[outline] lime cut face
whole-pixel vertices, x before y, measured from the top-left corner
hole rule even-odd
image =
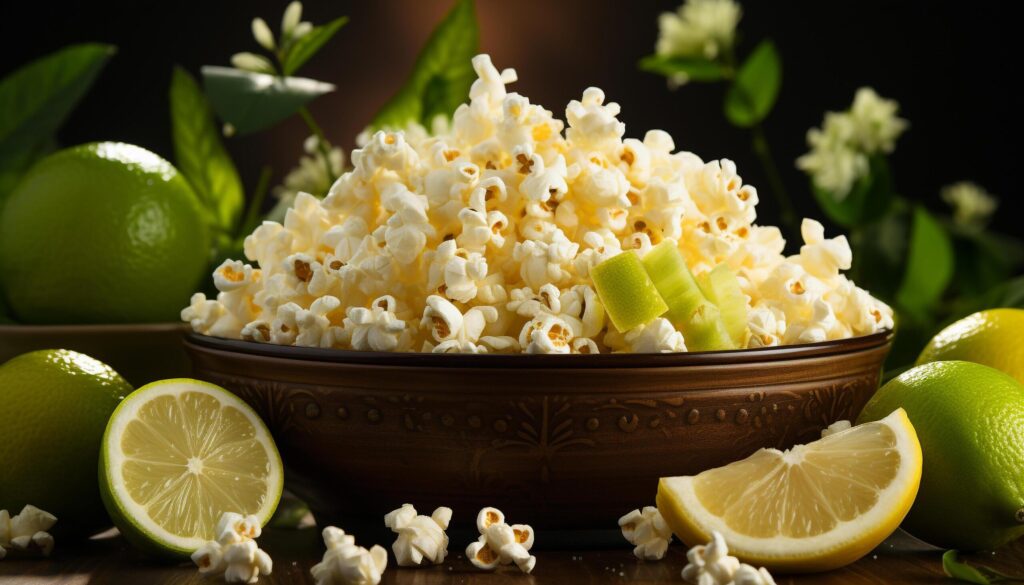
[[[214,537],[214,527],[224,512],[255,514],[265,523],[272,515],[281,492],[283,476],[280,458],[268,431],[255,413],[241,400],[219,387],[194,380],[169,380],[148,385],[133,393],[112,417],[104,439],[101,480],[112,516],[121,528],[166,551],[187,553]]]

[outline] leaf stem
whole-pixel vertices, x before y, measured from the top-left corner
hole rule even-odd
[[[269,190],[269,186],[272,173],[272,168],[268,165],[262,167],[259,179],[256,187],[253,193],[253,197],[247,209],[246,214],[243,220],[240,224],[236,238],[241,238],[247,235],[258,226],[256,225],[262,215],[262,209],[263,203]]]
[[[797,233],[798,229],[795,209],[782,181],[778,168],[773,157],[765,135],[762,123],[757,121],[750,129],[753,149],[760,162],[767,177],[769,186],[781,211],[782,224],[792,233]]]
[[[328,142],[321,128],[316,122],[308,108],[302,106],[299,110],[300,115],[310,130],[318,139],[318,148],[324,159],[325,166],[329,177],[329,183],[333,184],[338,177],[332,167],[330,160],[330,151],[328,147]]]

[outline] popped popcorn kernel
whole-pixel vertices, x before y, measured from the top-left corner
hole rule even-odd
[[[528,553],[535,541],[533,529],[527,525],[507,525],[504,514],[495,508],[480,509],[477,519],[477,528],[481,536],[467,547],[466,556],[475,567],[485,570],[494,570],[500,565],[514,564],[525,573],[530,574],[536,565],[536,557]]]
[[[747,304],[748,348],[819,342],[892,329],[894,311],[844,276],[853,261],[849,243],[843,235],[827,236],[820,222],[804,219],[798,253],[784,255],[785,241],[777,227],[757,224],[758,189],[744,181],[732,159],[706,160],[678,148],[669,133],[650,129],[641,139],[627,137],[620,106],[598,88],[590,87],[564,108],[564,120],[509,87],[519,77],[513,69],[499,70],[486,54],[471,61],[477,78],[450,123],[440,117],[429,129],[419,125],[362,133],[349,157],[352,169],[338,177],[323,200],[299,191],[281,223],[266,221],[245,238],[244,259],[227,260],[214,270],[215,299],[197,292],[180,315],[197,333],[256,342],[363,351],[423,351],[445,353],[518,353],[687,352],[686,338],[663,318],[630,331],[614,331],[593,285],[592,268],[624,251],[641,255],[667,240],[674,242],[695,276],[725,264],[736,276]],[[729,48],[739,11],[733,0],[690,0],[678,14],[663,15],[661,53],[706,56]],[[885,151],[903,129],[890,102],[861,91],[851,111],[827,126],[846,144],[854,140]]]
[[[452,509],[445,507],[438,507],[431,516],[419,515],[411,504],[404,504],[403,506],[387,514],[384,520],[387,527],[399,535],[392,547],[398,566],[418,566],[422,564],[441,564],[447,556],[448,538],[445,533],[452,516]]]
[[[713,531],[711,541],[706,545],[696,545],[687,552],[688,563],[682,571],[682,578],[688,583],[697,585],[775,585],[775,581],[765,568],[756,568],[742,563],[736,558],[729,555],[726,542],[719,532]]]
[[[632,511],[621,517],[618,522],[624,538],[631,544],[635,545],[634,554],[638,559],[653,560],[663,559],[672,538],[672,532],[656,507],[647,505],[642,511],[638,509]]]
[[[316,585],[378,585],[388,562],[386,550],[377,544],[370,549],[355,545],[355,538],[337,527],[329,526],[324,529],[322,534],[326,549],[321,562],[311,567],[311,574]]]
[[[52,553],[55,543],[53,536],[48,531],[57,523],[57,518],[51,514],[32,505],[26,505],[19,514],[12,517],[8,511],[0,508],[0,560],[4,559],[10,550],[32,552],[44,556],[48,556]]]
[[[226,583],[258,583],[260,575],[272,574],[273,564],[269,555],[258,547],[256,540],[262,533],[260,521],[253,515],[246,516],[229,512],[222,515],[215,529],[216,539],[206,542],[192,554],[191,558],[202,576],[213,576],[222,575]]]

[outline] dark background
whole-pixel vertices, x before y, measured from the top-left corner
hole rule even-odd
[[[870,84],[884,97],[896,98],[912,127],[899,141],[893,164],[900,193],[942,210],[938,192],[943,185],[970,178],[1001,198],[1003,205],[994,225],[1005,232],[1021,234],[1012,213],[1017,147],[1009,133],[1019,125],[1011,105],[1011,64],[1018,56],[1017,26],[1008,2],[746,0],[738,54],[744,55],[762,38],[773,37],[784,59],[784,79],[778,105],[765,125],[788,188],[802,214],[821,217],[808,191],[806,177],[792,166],[795,158],[806,151],[805,130],[821,123],[824,111],[848,108],[857,87]],[[516,67],[521,80],[511,87],[564,118],[565,104],[593,84],[622,105],[628,136],[641,137],[651,127],[670,131],[679,148],[693,151],[705,159],[734,158],[744,179],[763,190],[760,223],[776,223],[777,214],[745,132],[730,127],[721,114],[722,86],[693,84],[670,92],[662,78],[636,70],[635,61],[654,50],[659,12],[674,10],[682,0],[617,2],[603,1],[477,0],[482,46],[499,68]],[[5,7],[0,25],[0,74],[72,42],[101,41],[117,44],[119,52],[59,136],[63,144],[109,139],[137,143],[170,157],[171,149],[166,96],[172,65],[181,64],[197,75],[201,64],[226,64],[233,52],[258,49],[250,34],[249,19],[262,15],[276,32],[286,1],[85,3],[59,8],[47,1],[20,2]],[[431,29],[450,6],[449,0],[306,1],[304,18],[319,24],[342,14],[352,19],[325,50],[307,65],[301,74],[337,84],[339,90],[316,101],[311,108],[330,139],[346,150],[380,105],[400,86]],[[228,141],[248,188],[253,188],[261,164],[272,164],[278,181],[297,160],[307,130],[297,118],[258,135]]]

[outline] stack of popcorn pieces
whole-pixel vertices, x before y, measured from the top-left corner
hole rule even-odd
[[[801,227],[804,244],[797,255],[783,256],[784,240],[777,227],[755,225],[758,191],[743,182],[730,160],[705,162],[690,152],[678,152],[669,134],[653,129],[641,140],[623,138],[626,126],[617,119],[621,108],[593,86],[566,107],[567,127],[550,112],[505,87],[518,77],[512,69],[498,71],[486,54],[472,60],[477,75],[467,103],[456,110],[450,128],[431,135],[421,130],[377,132],[351,156],[354,169],[341,176],[324,200],[301,193],[281,224],[267,221],[246,238],[244,252],[250,263],[228,260],[215,270],[216,300],[197,293],[181,314],[198,334],[276,344],[375,351],[546,353],[647,352],[682,351],[686,343],[665,318],[626,332],[616,332],[608,323],[588,270],[622,251],[642,254],[666,238],[675,241],[695,275],[724,263],[734,271],[749,302],[749,347],[814,342],[867,334],[893,327],[892,310],[842,275],[853,259],[846,237],[826,238],[821,223],[806,219]]]

